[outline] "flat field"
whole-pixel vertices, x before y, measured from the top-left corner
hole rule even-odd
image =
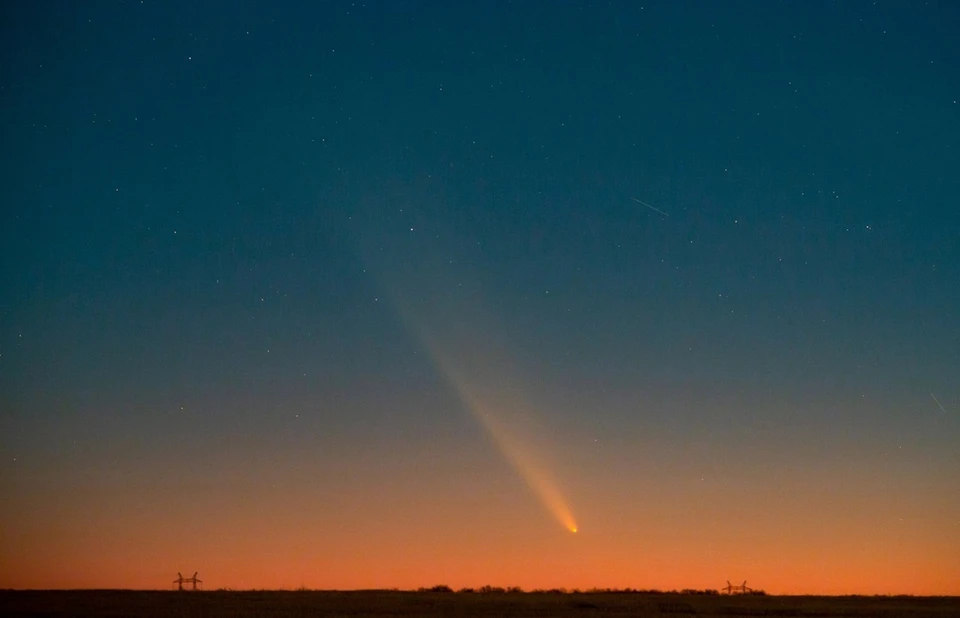
[[[960,597],[824,597],[802,596],[742,596],[624,593],[458,593],[379,591],[210,591],[198,592],[103,590],[63,591],[7,591],[0,591],[0,615],[58,617],[74,616],[215,618],[220,617],[339,617],[388,616],[423,617],[442,616],[465,617],[549,617],[744,616],[821,617],[952,618],[960,617]]]

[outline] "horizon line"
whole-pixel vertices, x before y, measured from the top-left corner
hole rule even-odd
[[[181,590],[166,588],[14,588],[0,587],[0,593],[7,592],[146,592],[187,594],[220,593],[279,592],[290,593],[366,593],[494,595],[501,594],[561,594],[572,595],[581,594],[594,595],[599,594],[727,596],[808,597],[833,598],[866,597],[883,598],[960,598],[960,594],[867,593],[770,593],[760,589],[753,593],[726,594],[719,589],[706,588],[702,589],[689,588],[685,589],[609,588],[542,588],[526,589],[511,586],[505,587],[498,586],[464,587],[456,589],[440,585],[431,587],[409,588],[311,588],[307,587],[285,588],[233,588],[227,587],[190,590]]]

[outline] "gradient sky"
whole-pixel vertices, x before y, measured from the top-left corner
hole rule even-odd
[[[199,572],[207,588],[408,588],[428,585],[554,587],[716,588],[743,579],[770,592],[960,594],[960,36],[960,5],[954,2],[519,2],[98,2],[6,2],[2,8],[2,220],[0,240],[0,587],[168,587],[177,572]]]

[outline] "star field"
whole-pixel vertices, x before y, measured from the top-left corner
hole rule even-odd
[[[960,7],[947,2],[544,2],[422,3],[365,2],[203,4],[144,2],[15,4],[2,8],[3,223],[0,227],[0,587],[166,587],[171,573],[200,571],[209,587],[413,588],[441,583],[453,586],[712,588],[739,578],[781,593],[959,594],[960,356]]]

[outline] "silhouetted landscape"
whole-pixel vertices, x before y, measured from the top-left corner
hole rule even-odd
[[[960,615],[960,597],[865,596],[778,596],[759,594],[723,595],[713,591],[662,592],[654,591],[524,591],[489,587],[454,592],[441,586],[417,591],[372,590],[368,591],[233,591],[227,590],[188,592],[105,590],[62,591],[0,591],[0,613],[7,615],[56,617],[79,616],[211,617],[228,616],[252,617],[361,616],[450,616],[465,617],[498,616],[653,616],[676,615],[705,616],[861,617],[880,616],[891,618],[945,618]]]

